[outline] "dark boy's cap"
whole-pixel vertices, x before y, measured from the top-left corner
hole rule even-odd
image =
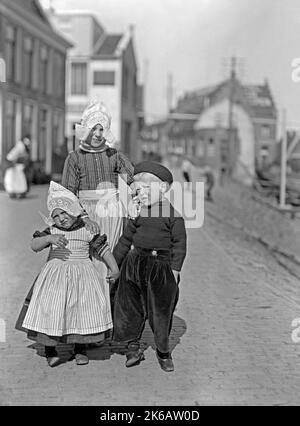
[[[156,176],[164,182],[167,182],[170,186],[173,182],[173,177],[171,172],[164,166],[159,163],[154,162],[150,161],[144,161],[135,165],[134,170],[134,175],[136,175],[140,173],[150,173]]]

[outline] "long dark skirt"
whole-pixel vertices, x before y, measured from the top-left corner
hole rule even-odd
[[[175,308],[178,300],[179,290],[173,273],[170,264],[169,253],[158,251],[156,255],[152,255],[150,251],[143,251],[139,249],[133,249],[128,254],[122,265],[120,274],[119,283],[116,293],[114,303],[114,313],[113,317],[114,325],[114,331],[113,340],[123,342],[127,342],[140,339],[147,318],[154,335],[155,344],[158,350],[165,353],[169,351],[169,335],[171,330],[173,314]]]
[[[32,295],[35,283],[38,277],[37,276],[27,295],[24,301],[20,312],[16,322],[15,327],[17,330],[27,332],[27,329],[23,328],[23,326],[22,325],[27,312],[28,308]]]

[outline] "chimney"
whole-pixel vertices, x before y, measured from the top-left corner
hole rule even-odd
[[[130,24],[129,27],[129,33],[132,39],[134,37],[135,27],[135,25],[134,24]]]

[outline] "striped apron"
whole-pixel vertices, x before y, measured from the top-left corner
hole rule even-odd
[[[114,248],[123,232],[124,219],[126,216],[126,210],[119,198],[119,191],[116,189],[111,189],[88,190],[79,191],[79,199],[81,204],[88,214],[90,219],[94,221],[99,225],[101,234],[107,234],[107,240],[112,252]],[[93,258],[94,265],[104,279],[107,275],[107,268],[103,261],[97,258]]]

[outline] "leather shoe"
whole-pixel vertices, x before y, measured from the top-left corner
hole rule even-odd
[[[156,355],[160,366],[162,370],[164,370],[166,372],[170,372],[174,371],[174,365],[171,356],[168,358],[160,358],[156,352]]]
[[[127,353],[126,356],[127,359],[125,364],[127,368],[137,365],[139,365],[141,361],[145,360],[145,357],[143,351],[139,350],[138,351],[134,351],[130,352]]]
[[[89,359],[87,355],[82,353],[78,353],[76,354],[75,355],[76,364],[78,365],[85,365],[89,363]]]
[[[59,364],[60,358],[57,356],[51,356],[47,357],[47,362],[50,367],[54,367]]]

